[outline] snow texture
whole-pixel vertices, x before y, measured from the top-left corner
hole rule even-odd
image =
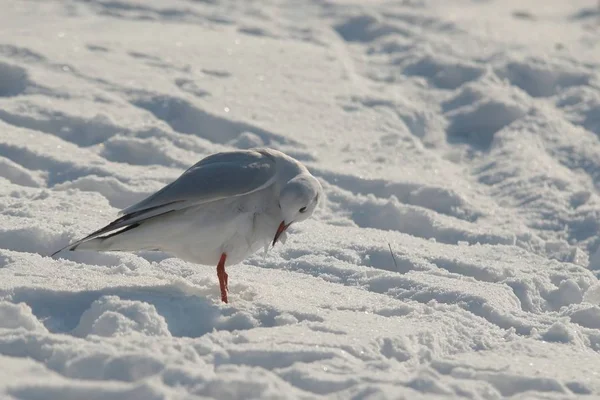
[[[8,0],[0,13],[0,397],[8,399],[169,399],[324,398],[347,399],[498,398],[558,399],[600,394],[600,7],[595,0],[487,0],[322,1],[102,0],[28,1]],[[215,268],[190,264],[161,253],[65,253],[53,260],[48,254],[113,220],[119,211],[162,187],[199,159],[217,151],[256,146],[274,147],[302,160],[321,181],[327,197],[312,219],[293,227],[287,243],[229,268],[230,305],[221,304]]]

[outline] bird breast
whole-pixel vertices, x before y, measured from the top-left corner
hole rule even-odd
[[[237,264],[272,241],[278,226],[281,221],[281,212],[272,195],[268,195],[268,189],[255,193],[201,205],[192,209],[178,217],[180,222],[176,234],[179,238],[168,241],[175,244],[169,251],[178,257],[191,262],[209,265],[216,265],[222,253],[227,254],[227,265]],[[232,214],[231,209],[237,211]]]

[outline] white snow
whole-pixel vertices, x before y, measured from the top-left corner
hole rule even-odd
[[[0,17],[0,397],[10,399],[75,399],[410,398],[567,398],[600,394],[600,7],[596,0],[492,0],[316,1],[108,0],[24,1],[3,1]],[[115,219],[118,211],[160,188],[202,157],[217,151],[255,146],[275,147],[303,161],[322,182],[327,199],[312,219],[293,227],[287,243],[229,268],[230,304],[221,304],[215,267],[193,265],[161,253],[66,253],[53,260],[48,254]]]

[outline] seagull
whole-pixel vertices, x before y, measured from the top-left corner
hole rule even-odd
[[[215,153],[204,158],[188,169],[177,179],[152,195],[120,212],[120,217],[104,227],[77,241],[68,245],[53,253],[52,257],[64,250],[117,251],[131,252],[140,251],[162,251],[189,262],[206,265],[216,265],[222,302],[228,303],[228,276],[225,270],[225,264],[232,265],[239,263],[262,247],[266,250],[280,241],[285,244],[287,230],[292,224],[306,220],[312,215],[323,193],[322,185],[299,161],[277,150],[266,148],[256,148]]]

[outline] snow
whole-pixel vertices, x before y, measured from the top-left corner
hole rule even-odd
[[[0,397],[9,399],[382,398],[566,398],[600,394],[600,164],[599,5],[593,0],[558,1],[372,0],[218,2],[209,0],[4,1],[0,19]],[[117,212],[161,188],[202,157],[220,150],[271,146],[302,160],[322,183],[327,197],[312,219],[292,227],[287,242],[229,268],[230,304],[221,304],[215,267],[192,265],[162,253],[66,253],[53,260],[48,254],[115,219]]]

